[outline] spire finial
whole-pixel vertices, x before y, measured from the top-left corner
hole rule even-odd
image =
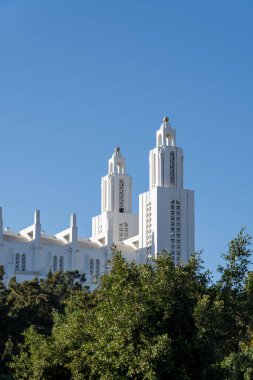
[[[72,213],[70,219],[70,226],[72,227],[76,227],[76,214],[74,213]]]
[[[34,215],[34,224],[40,224],[40,210],[35,210]]]
[[[169,118],[170,117],[166,116],[163,118],[163,122],[168,123],[169,122]]]

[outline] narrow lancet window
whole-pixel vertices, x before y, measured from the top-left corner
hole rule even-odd
[[[21,271],[26,271],[26,255],[24,254],[22,254],[21,259]]]
[[[128,238],[128,223],[124,222],[124,240]]]
[[[172,152],[170,152],[170,184],[175,184],[175,154],[172,150]]]
[[[122,241],[128,238],[128,223],[124,222],[123,224],[123,222],[119,224],[119,241]]]
[[[16,253],[15,258],[15,271],[19,271],[20,269],[20,254],[18,253]]]
[[[147,254],[148,256],[151,255],[152,239],[152,217],[151,202],[148,202],[146,206],[146,240]]]
[[[62,256],[60,256],[59,261],[59,271],[64,271],[64,257]]]
[[[90,259],[90,275],[92,279],[94,275],[94,259]]]
[[[121,179],[119,181],[119,211],[120,213],[124,213],[124,181],[125,180]]]
[[[181,205],[179,201],[174,202],[176,201],[172,200],[170,206],[170,233],[171,249],[171,253],[173,261],[177,266],[180,263],[181,253]]]
[[[56,272],[58,268],[58,258],[55,254],[53,257],[53,272]]]
[[[95,273],[96,277],[99,277],[100,275],[100,260],[98,259],[96,259]]]
[[[119,241],[123,241],[123,223],[120,223],[119,226]]]

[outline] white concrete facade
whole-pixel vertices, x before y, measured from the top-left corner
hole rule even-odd
[[[14,276],[20,281],[29,280],[35,277],[44,278],[49,271],[64,271],[77,270],[81,273],[85,273],[88,283],[93,287],[98,276],[107,270],[107,262],[111,255],[111,246],[114,242],[127,260],[134,260],[138,263],[144,263],[163,250],[168,250],[172,255],[175,265],[188,261],[190,256],[194,251],[194,192],[183,188],[183,150],[176,146],[176,133],[170,124],[168,118],[164,118],[161,126],[156,135],[156,147],[150,151],[149,160],[149,190],[139,196],[139,215],[132,214],[132,178],[126,172],[126,161],[117,147],[108,164],[108,174],[102,178],[101,187],[101,214],[92,218],[92,237],[83,239],[79,237],[75,213],[71,215],[69,228],[53,236],[46,235],[41,229],[40,211],[36,210],[34,216],[34,224],[16,233],[3,228],[2,210],[0,207],[0,265],[4,266],[6,283]]]

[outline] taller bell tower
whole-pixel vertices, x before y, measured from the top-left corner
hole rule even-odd
[[[150,257],[155,257],[162,250],[169,250],[176,265],[182,262],[187,262],[194,251],[194,191],[183,189],[183,162],[184,158],[182,149],[176,145],[176,131],[172,127],[167,116],[165,117],[159,129],[156,133],[156,147],[150,151],[149,158],[149,191],[140,195],[139,200],[139,234],[140,238],[139,245],[143,253]]]
[[[109,245],[123,241],[138,234],[138,215],[132,214],[132,178],[126,172],[126,163],[125,159],[122,155],[119,147],[117,147],[108,162],[108,174],[102,178],[101,185],[101,214],[92,218],[92,239],[98,242],[102,245]]]

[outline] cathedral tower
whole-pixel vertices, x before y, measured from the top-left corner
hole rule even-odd
[[[126,163],[124,158],[122,155],[119,147],[117,147],[114,152],[108,163],[108,174],[102,178],[101,185],[101,215],[92,218],[92,239],[97,241],[104,245],[110,245],[125,240],[138,234],[138,216],[132,213],[132,178],[126,172]]]
[[[143,254],[147,253],[147,257],[155,257],[157,253],[164,249],[168,250],[172,255],[175,264],[188,261],[190,256],[194,251],[194,191],[183,189],[183,153],[182,149],[176,146],[176,131],[171,126],[167,117],[165,117],[161,126],[156,135],[156,147],[150,151],[149,158],[149,191],[140,195],[139,200],[139,234],[140,238],[139,245],[142,250]]]

